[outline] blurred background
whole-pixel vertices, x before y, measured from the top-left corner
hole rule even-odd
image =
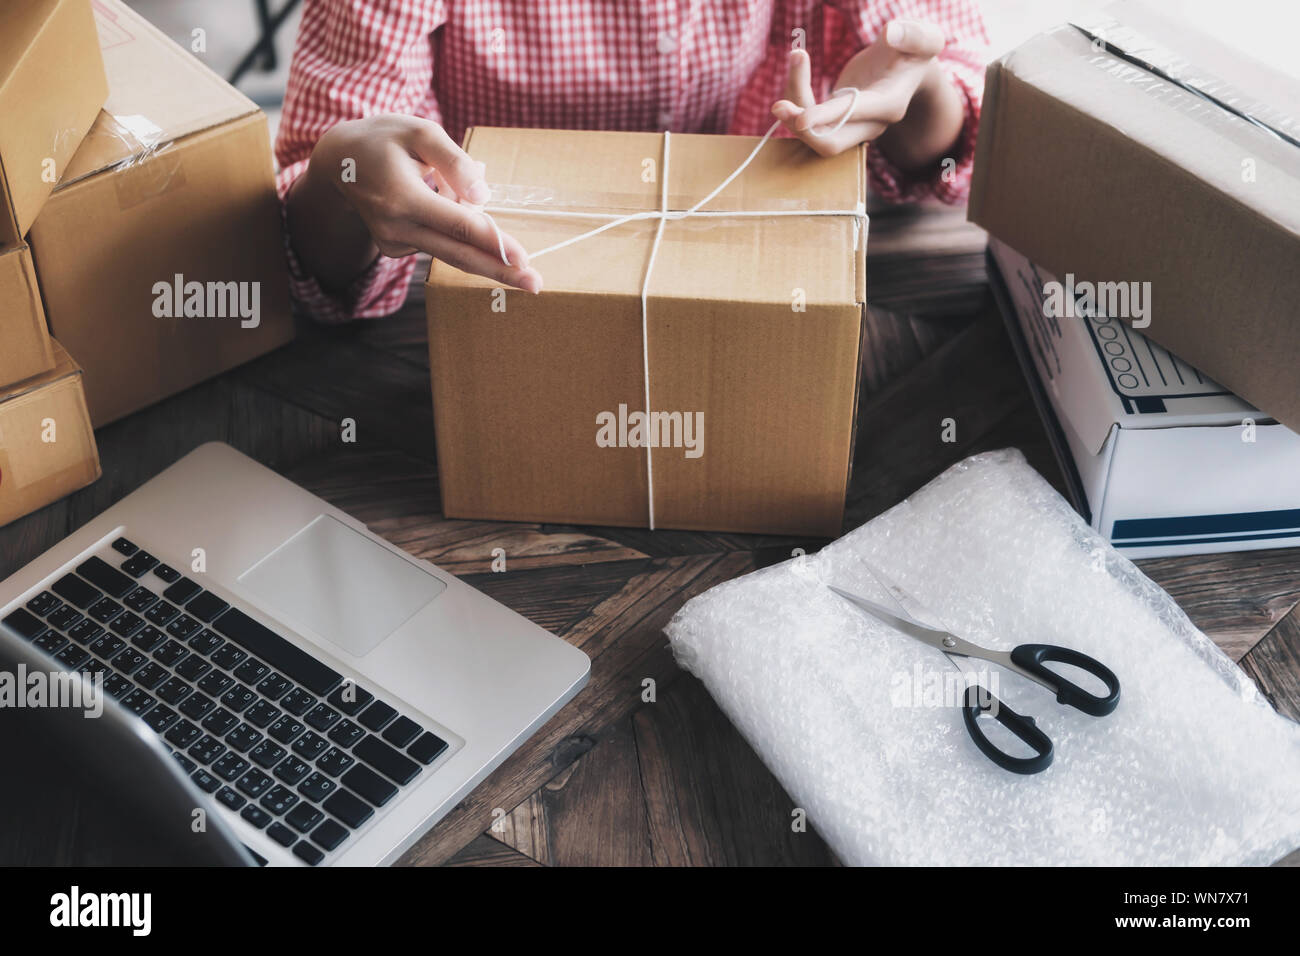
[[[235,79],[236,85],[267,112],[274,137],[303,2],[321,2],[325,0],[125,0],[188,50],[195,28],[205,30],[206,52],[198,54],[210,67],[227,79]],[[995,56],[1021,42],[1034,33],[1064,21],[1078,12],[1103,6],[1102,0],[981,0]]]

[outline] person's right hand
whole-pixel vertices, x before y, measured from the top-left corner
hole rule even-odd
[[[501,234],[509,264],[502,262],[496,230],[478,208],[490,198],[483,164],[470,158],[437,123],[417,117],[389,114],[341,122],[324,133],[313,150],[309,167],[318,175],[323,174],[366,225],[378,253],[395,258],[422,251],[458,268],[537,294],[543,285],[541,275],[529,266],[525,249],[512,236]]]

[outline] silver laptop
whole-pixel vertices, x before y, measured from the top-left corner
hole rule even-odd
[[[74,673],[102,690],[113,720],[129,715],[160,761],[173,761],[194,808],[217,816],[221,827],[263,861],[274,864],[369,865],[392,862],[586,685],[591,664],[585,654],[429,563],[416,559],[372,534],[358,521],[225,445],[206,443],[0,584],[0,641],[23,642],[31,649],[7,659],[45,660],[51,673]]]

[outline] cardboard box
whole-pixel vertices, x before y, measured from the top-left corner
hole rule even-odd
[[[774,140],[705,210],[797,213],[777,216],[703,216],[665,222],[648,282],[643,330],[641,293],[659,222],[633,221],[535,260],[546,281],[540,296],[508,289],[435,260],[428,276],[429,341],[443,510],[447,516],[831,536],[840,534],[853,440],[865,287],[866,216],[809,214],[809,210],[863,210],[865,183],[862,151],[824,160],[796,141]],[[552,218],[501,211],[515,207],[612,215],[661,208],[660,171],[668,171],[666,209],[686,210],[713,190],[753,150],[754,138],[672,134],[666,163],[664,134],[475,128],[466,137],[468,153],[486,164],[497,222],[533,252],[602,224],[601,218]]]
[[[30,237],[51,331],[84,365],[87,400],[96,427],[132,412],[290,341],[293,331],[280,220],[266,120],[258,108],[195,58],[116,0],[96,0],[95,10],[110,89],[108,102],[33,226]]]
[[[0,247],[21,242],[106,100],[107,88],[90,0],[6,0],[0,7],[0,138]]]
[[[995,238],[990,243],[990,278],[1026,375],[1065,474],[1072,501],[1090,525],[1130,558],[1277,548],[1300,544],[1300,435],[1273,420],[1136,331],[1093,309],[1091,316],[1072,309],[1067,315],[1050,303],[1061,282]]]
[[[54,367],[54,351],[48,333],[30,250],[26,244],[0,249],[0,344],[0,387],[29,378]]]
[[[4,525],[95,481],[101,475],[99,461],[81,383],[81,370],[62,347],[55,343],[55,367],[50,371],[0,390],[0,525]]]
[[[1150,325],[1142,332],[1291,428],[1300,430],[1300,312],[1300,122],[1285,113],[1300,104],[1300,76],[1273,68],[1263,51],[1248,55],[1221,37],[1250,21],[1256,38],[1268,43],[1292,34],[1274,20],[1297,15],[1289,5],[1271,5],[1269,16],[1251,20],[1250,0],[1227,16],[1202,1],[1163,11],[1135,0],[1110,7],[1096,18],[1039,35],[989,66],[969,211],[970,218],[1053,274],[1093,283],[1147,283]]]

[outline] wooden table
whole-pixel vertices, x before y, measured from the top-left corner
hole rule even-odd
[[[96,485],[0,530],[0,577],[4,577],[205,440],[228,442],[364,521],[378,534],[458,575],[589,653],[593,661],[589,686],[403,857],[405,863],[470,865],[681,864],[815,864],[836,862],[815,832],[791,832],[792,802],[698,683],[676,667],[661,628],[686,599],[719,582],[825,542],[756,536],[446,520],[440,514],[421,287],[417,284],[405,309],[395,318],[338,329],[305,326],[295,344],[99,431],[104,476]],[[986,286],[982,233],[965,223],[959,210],[902,208],[873,216],[868,262],[869,321],[855,464],[845,527],[857,527],[971,452],[1015,445],[1059,488],[1062,479]],[[1252,676],[1279,711],[1300,719],[1300,549],[1143,561],[1143,570],[1173,595],[1192,619]],[[940,420],[957,421],[957,442],[940,441]],[[507,572],[490,572],[492,549],[505,549]],[[342,443],[339,422],[356,420],[356,443]],[[646,679],[655,681],[654,702],[642,700]]]

